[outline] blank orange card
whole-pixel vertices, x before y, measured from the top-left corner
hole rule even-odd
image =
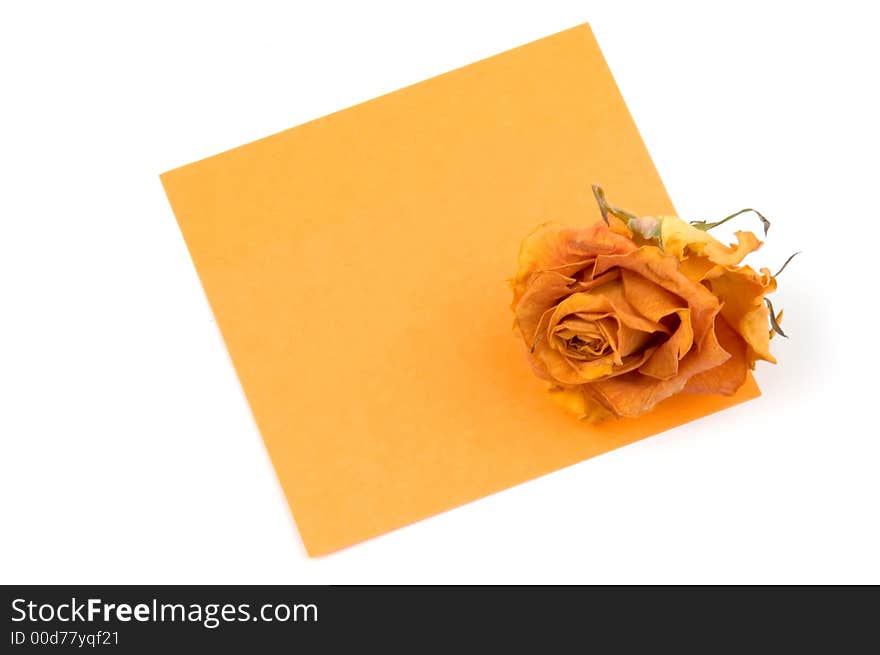
[[[757,396],[759,392],[752,378],[733,398],[692,395],[675,396],[644,417],[588,425],[558,407],[527,365],[522,342],[512,333],[511,293],[505,281],[515,272],[520,240],[538,224],[551,219],[580,224],[600,218],[589,185],[599,182],[616,203],[638,213],[670,213],[674,209],[588,26],[583,25],[165,174],[161,178],[309,555],[327,553]]]

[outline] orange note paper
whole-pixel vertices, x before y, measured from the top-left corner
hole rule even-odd
[[[599,219],[590,184],[600,182],[617,203],[638,214],[673,213],[673,207],[589,28],[586,24],[162,175],[163,183],[308,552],[320,555],[503,489],[759,395],[752,377],[734,398],[679,394],[645,416],[590,425],[560,409],[526,365],[522,341],[512,333],[511,292],[505,280],[515,273],[520,240],[539,223],[553,219],[575,224]]]

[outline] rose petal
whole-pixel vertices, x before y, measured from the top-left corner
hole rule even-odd
[[[563,275],[571,275],[584,266],[585,262],[600,254],[625,253],[635,248],[634,244],[627,238],[611,231],[602,222],[585,227],[575,228],[552,222],[542,225],[525,238],[520,248],[518,273],[512,282],[516,301],[524,294],[532,276],[543,271],[553,270]]]
[[[709,290],[699,284],[695,284],[680,272],[677,260],[661,252],[658,248],[651,246],[643,246],[636,251],[622,255],[597,256],[595,267],[595,274],[599,275],[610,269],[616,267],[633,271],[649,281],[680,297],[690,311],[691,322],[695,340],[700,344],[704,334],[712,330],[715,315],[719,309],[719,301]]]
[[[715,331],[720,345],[732,356],[722,364],[691,377],[684,388],[684,392],[701,393],[713,393],[731,395],[737,391],[745,381],[749,367],[747,355],[747,345],[740,335],[727,323],[722,316],[717,316],[715,324]]]
[[[656,333],[639,330],[631,327],[622,321],[619,325],[617,333],[617,347],[619,354],[623,357],[630,355],[644,348],[654,338]]]
[[[707,257],[692,255],[685,258],[680,264],[680,270],[685,276],[693,282],[702,282],[712,270],[718,266]]]
[[[613,354],[590,361],[577,360],[564,356],[557,350],[546,344],[544,339],[530,356],[533,368],[540,377],[566,385],[582,385],[599,379],[627,373],[639,367],[649,357],[653,354],[655,348],[648,348],[644,350],[622,358],[619,364],[615,362],[615,355]]]
[[[600,313],[604,314],[609,312],[613,309],[611,305],[604,296],[591,293],[578,292],[572,294],[563,300],[558,304],[551,320],[551,327],[556,325],[560,321],[569,315],[580,313]]]
[[[658,380],[635,371],[595,382],[585,387],[586,392],[610,411],[619,416],[637,416],[651,409],[659,402],[681,391],[691,378],[705,371],[723,364],[731,355],[720,346],[713,330],[708,330],[698,349],[692,349],[679,363],[678,374],[666,380]]]
[[[694,335],[690,319],[690,311],[686,309],[676,310],[680,320],[678,328],[665,342],[660,345],[652,356],[638,369],[641,374],[663,380],[668,380],[677,374],[679,369],[679,362],[689,351],[693,345]]]
[[[621,269],[624,295],[633,307],[641,314],[652,321],[658,322],[665,317],[687,308],[687,303],[679,296],[667,290],[662,286],[631,270]]]
[[[591,291],[603,286],[620,278],[620,271],[615,269],[594,278],[592,276],[592,266],[587,268],[583,272],[583,278],[580,282],[578,291]],[[596,262],[593,259],[593,264]]]
[[[556,387],[550,388],[551,399],[558,405],[581,419],[593,422],[600,421],[611,416],[609,411],[585,395],[582,386],[572,387]]]
[[[566,385],[575,385],[587,383],[609,375],[613,372],[615,365],[613,355],[609,355],[591,360],[575,360],[566,357],[557,350],[544,344],[536,350],[533,356],[542,364],[550,379]]]
[[[515,326],[521,333],[526,343],[530,348],[536,336],[537,327],[543,314],[549,309],[555,306],[560,299],[571,293],[570,285],[574,280],[555,272],[544,272],[535,276],[525,293],[514,306],[515,318]]]
[[[739,333],[749,346],[747,355],[751,364],[757,359],[777,363],[769,349],[769,312],[763,297],[776,289],[776,282],[767,272],[759,273],[747,266],[736,269],[719,269],[709,280],[710,289],[722,302],[721,314],[730,326]]]
[[[603,286],[599,292],[612,306],[614,314],[620,319],[621,323],[633,329],[649,333],[659,332],[665,334],[669,334],[670,330],[662,324],[644,317],[629,301],[625,294],[622,282],[618,281]]]
[[[661,241],[664,251],[680,259],[684,259],[688,251],[697,254],[703,254],[715,263],[724,266],[738,265],[747,255],[761,247],[762,243],[752,232],[738,230],[735,234],[738,244],[726,246],[706,231],[695,227],[675,216],[663,216],[661,220]]]

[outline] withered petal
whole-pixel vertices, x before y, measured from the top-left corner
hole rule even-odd
[[[722,301],[721,314],[729,325],[741,335],[748,345],[748,359],[752,365],[758,358],[772,363],[777,362],[769,350],[769,313],[764,301],[764,296],[776,289],[776,280],[764,273],[759,273],[747,266],[735,269],[727,268],[720,269],[708,281],[712,292]]]
[[[632,271],[684,300],[689,310],[695,339],[700,342],[704,334],[712,329],[715,315],[720,307],[719,301],[707,288],[690,280],[678,269],[678,260],[663,253],[655,246],[644,246],[635,251],[622,255],[598,256],[596,262],[596,273],[600,274],[615,267]]]
[[[573,280],[557,272],[543,272],[536,275],[521,298],[514,304],[515,325],[530,348],[536,334],[537,327],[543,314],[571,292],[569,286]]]
[[[684,299],[668,290],[662,286],[645,278],[637,272],[625,268],[621,270],[624,295],[633,307],[641,314],[652,321],[658,322],[663,318],[688,307]]]
[[[644,317],[629,301],[624,293],[623,284],[619,279],[612,283],[603,286],[601,292],[603,296],[611,305],[615,314],[622,323],[633,329],[649,333],[657,332],[667,334],[671,331],[662,324]]]
[[[706,256],[715,263],[724,266],[732,266],[740,264],[747,255],[761,247],[762,243],[752,232],[738,230],[735,234],[738,243],[727,246],[706,231],[698,228],[674,216],[663,216],[661,220],[661,241],[665,252],[683,260],[689,252]]]
[[[575,228],[554,222],[549,222],[540,226],[524,239],[520,248],[518,272],[512,283],[515,301],[524,294],[531,278],[534,274],[544,271],[552,270],[563,275],[570,275],[584,266],[584,262],[600,254],[626,253],[636,247],[629,239],[608,229],[602,222],[588,226]]]
[[[676,310],[680,320],[678,328],[666,341],[659,346],[653,355],[638,369],[641,374],[662,380],[668,380],[678,373],[680,360],[689,352],[694,342],[694,335],[690,319],[690,311],[686,309]]]
[[[730,354],[720,346],[713,330],[708,330],[698,348],[691,350],[680,360],[677,374],[666,380],[660,380],[642,374],[636,370],[625,374],[597,381],[589,385],[587,390],[591,396],[616,415],[623,417],[637,416],[651,409],[659,402],[681,391],[689,379],[700,373],[720,365],[730,358]]]
[[[720,345],[731,355],[729,359],[718,366],[709,369],[690,378],[684,388],[684,392],[699,393],[714,393],[726,395],[731,395],[737,391],[746,380],[747,373],[750,367],[747,355],[747,344],[743,339],[727,322],[720,314],[716,319],[715,330]]]

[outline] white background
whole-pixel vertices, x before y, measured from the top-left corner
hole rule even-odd
[[[0,22],[0,583],[28,583],[763,582],[880,582],[878,381],[878,175],[877,22],[864,3],[731,3],[527,2],[191,3],[4,2]],[[775,221],[759,261],[775,268],[793,250],[805,251],[782,276],[778,298],[791,339],[773,341],[780,364],[759,366],[760,399],[323,558],[307,558],[162,189],[157,174],[589,20],[681,215],[703,218],[754,205]]]

